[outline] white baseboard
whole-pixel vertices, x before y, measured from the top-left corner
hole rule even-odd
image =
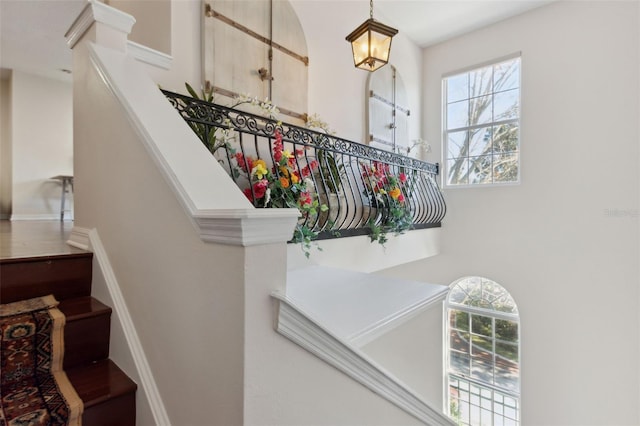
[[[123,331],[140,380],[140,385],[146,398],[155,421],[156,426],[171,426],[168,415],[142,346],[113,269],[110,263],[105,249],[99,237],[97,230],[77,227],[73,227],[68,244],[92,251],[102,274],[113,304],[113,309]]]
[[[51,214],[12,214],[10,218],[11,221],[43,221],[56,220],[60,220],[60,213],[53,213]],[[69,221],[73,219],[67,215],[65,215],[65,221]]]

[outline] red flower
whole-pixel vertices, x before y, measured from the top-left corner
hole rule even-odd
[[[235,159],[238,165],[243,171],[247,171],[246,163],[243,155],[241,152],[237,152],[235,155]]]
[[[249,201],[253,202],[253,195],[250,188],[247,188],[243,190],[244,195],[249,199]]]
[[[262,179],[253,184],[253,191],[255,195],[256,198],[259,199],[263,198],[266,192],[268,186],[268,182],[266,179]]]
[[[404,173],[400,173],[398,176],[399,180],[402,184],[406,183],[407,179],[407,175]]]
[[[405,200],[405,198],[403,194],[400,194],[397,199],[398,202],[403,203]]]
[[[318,163],[315,159],[306,166],[301,169],[301,175],[306,178],[306,177],[310,176],[311,172],[314,170],[318,167]]]
[[[308,191],[304,191],[300,193],[300,196],[298,201],[301,206],[310,205],[311,205],[313,201],[311,195]]]

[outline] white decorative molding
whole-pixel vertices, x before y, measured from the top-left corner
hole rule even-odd
[[[91,244],[89,236],[91,231],[90,229],[74,226],[71,231],[67,244],[80,249],[86,250],[90,250]]]
[[[77,247],[84,242],[88,242],[88,250],[92,251],[102,274],[112,301],[114,310],[122,328],[141,383],[140,384],[144,393],[157,426],[170,426],[171,423],[153,375],[142,346],[113,269],[110,263],[105,249],[99,237],[97,230],[78,227],[74,227],[71,234],[72,244]]]
[[[95,22],[103,23],[116,30],[129,34],[133,26],[136,21],[134,17],[97,0],[89,0],[88,3],[80,14],[71,25],[65,36],[66,41],[69,48],[73,48],[91,26]]]
[[[159,51],[129,40],[127,44],[128,51],[138,60],[156,67],[167,70],[171,68],[173,57],[172,56]]]
[[[252,209],[199,211],[194,213],[193,217],[199,230],[200,236],[203,241],[233,245],[248,246],[287,241],[291,239],[295,225],[300,214],[297,209]]]
[[[292,341],[342,372],[411,415],[428,425],[438,426],[442,425],[452,426],[456,423],[439,410],[432,407],[392,375],[379,366],[363,353],[334,335],[305,313],[283,294],[273,293],[272,297],[278,301],[277,320],[276,328],[278,332]]]

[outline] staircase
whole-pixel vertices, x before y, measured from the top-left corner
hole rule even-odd
[[[92,426],[134,426],[136,422],[135,394],[137,386],[109,357],[110,324],[111,308],[105,305],[91,296],[92,262],[93,254],[88,251],[68,254],[0,259],[0,304],[8,303],[49,294],[53,294],[60,303],[58,307],[66,317],[64,332],[65,344],[64,369],[68,377],[84,404],[83,425]]]

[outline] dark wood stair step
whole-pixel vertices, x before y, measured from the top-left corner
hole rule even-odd
[[[135,426],[136,413],[135,402],[135,394],[137,386],[113,361],[107,359],[101,361],[70,369],[66,373],[71,383],[84,403],[83,424],[93,426]]]
[[[93,253],[89,252],[69,254],[23,258],[0,259],[0,303],[8,303],[53,294],[59,301],[75,297],[90,296],[91,292],[92,266]]]
[[[65,370],[81,365],[108,358],[109,354],[110,326],[111,308],[92,297],[80,297],[61,301],[58,307],[65,315],[66,321],[64,332],[65,347],[64,364]]]

